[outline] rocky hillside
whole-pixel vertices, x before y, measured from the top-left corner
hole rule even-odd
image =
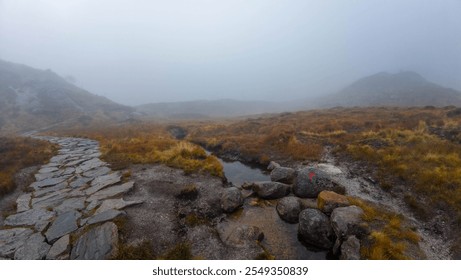
[[[321,107],[348,106],[397,106],[401,107],[422,106],[433,106],[440,107],[452,105],[461,106],[461,92],[452,89],[446,88],[428,81],[420,75],[414,72],[402,72],[395,74],[382,72],[377,74],[360,79],[336,94],[332,95],[320,102]]]
[[[23,65],[12,63],[0,60],[0,130],[10,132],[34,129],[51,125],[55,123],[71,120],[75,120],[82,123],[89,122],[93,119],[122,119],[127,117],[131,113],[132,109],[128,107],[117,104],[104,97],[95,95],[70,83],[50,70],[42,70],[36,69]]]

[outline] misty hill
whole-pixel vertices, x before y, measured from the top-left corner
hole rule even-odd
[[[74,120],[82,122],[88,122],[95,118],[102,119],[124,118],[133,110],[129,107],[123,106],[113,102],[106,98],[92,94],[70,83],[50,70],[39,70],[24,65],[12,63],[0,60],[0,130],[5,131],[14,131],[34,129],[65,121]]]
[[[151,117],[174,119],[201,119],[225,117],[234,117],[239,116],[281,112],[288,110],[292,107],[290,103],[279,103],[264,101],[241,101],[229,99],[213,100],[214,101],[203,100],[183,102],[159,103],[154,103],[143,105],[136,107],[137,111]]]
[[[342,90],[338,93],[328,97],[321,102],[321,107],[344,106],[400,106],[404,107],[417,106],[426,106],[430,105],[439,107],[451,105],[461,106],[461,92],[452,89],[446,88],[428,81],[420,75],[414,72],[402,72],[395,74],[382,72],[377,74],[360,79]]]

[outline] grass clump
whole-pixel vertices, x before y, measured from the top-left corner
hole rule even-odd
[[[45,141],[38,140],[30,138],[14,137],[0,137],[0,196],[4,195],[14,190],[16,186],[14,182],[14,175],[23,168],[46,163],[51,157],[57,153],[57,146]]]
[[[196,199],[198,196],[198,191],[197,187],[193,184],[186,186],[180,190],[180,193],[176,196],[181,199],[192,200]]]
[[[360,199],[349,197],[350,203],[363,209],[364,213],[362,218],[369,223],[369,227],[373,229],[369,235],[362,241],[361,252],[362,259],[384,260],[382,259],[398,260],[409,259],[419,257],[420,252],[418,245],[420,237],[415,231],[405,224],[404,217],[383,209],[381,209],[377,206]],[[416,253],[412,251],[418,251]]]
[[[154,253],[152,247],[153,249],[152,243],[150,240],[146,240],[137,245],[133,245],[119,244],[118,253],[115,259],[120,260],[152,260],[156,259],[156,257]]]

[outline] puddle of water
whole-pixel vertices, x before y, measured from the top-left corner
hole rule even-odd
[[[246,200],[243,209],[229,216],[225,226],[228,230],[232,230],[236,226],[245,224],[259,227],[265,235],[262,245],[273,255],[278,259],[286,259],[290,260],[303,259],[323,260],[327,258],[327,251],[313,251],[304,246],[297,238],[298,228],[298,224],[290,224],[283,221],[279,216],[276,210],[277,200],[267,201],[261,206],[254,206],[250,205],[251,198]],[[266,172],[259,168],[246,165],[238,161],[230,162],[218,158],[223,166],[225,175],[228,181],[240,186],[243,182],[270,181],[270,177]]]

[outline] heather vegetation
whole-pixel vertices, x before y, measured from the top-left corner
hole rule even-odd
[[[48,142],[29,138],[15,137],[0,137],[0,196],[5,194],[14,190],[16,186],[14,179],[15,174],[23,168],[42,164],[48,161],[56,151],[56,147]]]

